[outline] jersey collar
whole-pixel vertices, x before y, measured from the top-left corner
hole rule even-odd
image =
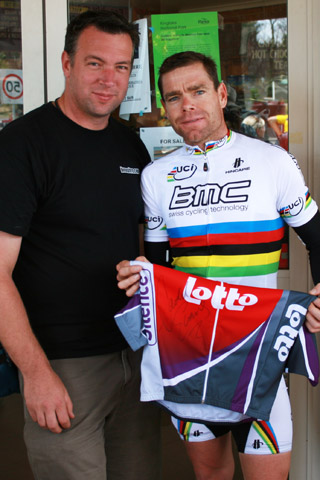
[[[206,142],[205,146],[205,150],[202,150],[200,147],[196,146],[192,146],[186,145],[186,148],[189,154],[196,155],[201,155],[206,154],[211,151],[213,150],[221,147],[228,143],[231,139],[232,135],[232,131],[228,129],[227,133],[223,138],[219,140]]]

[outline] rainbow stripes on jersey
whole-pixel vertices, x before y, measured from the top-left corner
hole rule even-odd
[[[284,233],[284,223],[280,217],[272,220],[245,222],[235,222],[172,228],[168,228],[173,257],[173,265],[178,270],[205,277],[236,277],[265,275],[277,272],[281,250],[281,243]]]
[[[207,142],[205,146],[205,150],[203,150],[197,146],[186,146],[188,152],[192,154],[193,155],[205,155],[211,151],[218,148],[222,147],[230,141],[232,137],[232,133],[229,129],[228,132],[226,136],[219,140]],[[167,182],[172,182],[175,180],[175,176],[177,173],[178,166],[175,166],[167,175]]]
[[[280,210],[280,213],[281,217],[286,218],[292,218],[296,213],[294,209],[294,205],[288,205]],[[312,198],[309,192],[309,190],[306,191],[305,196],[304,209],[307,209],[310,205],[312,202]],[[292,213],[293,211],[294,213],[294,214]]]
[[[176,175],[178,167],[174,167],[167,175],[167,182],[173,182],[175,180],[174,176]]]
[[[221,139],[220,140],[207,142],[205,146],[205,150],[200,149],[198,146],[193,146],[195,147],[188,146],[188,151],[194,155],[199,155],[206,154],[211,151],[215,149],[219,148],[226,144],[231,140],[232,136],[232,133],[229,129],[228,132],[226,136]]]

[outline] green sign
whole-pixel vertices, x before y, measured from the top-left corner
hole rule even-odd
[[[160,95],[157,84],[159,69],[164,59],[173,54],[183,51],[193,50],[209,56],[214,59],[217,64],[219,78],[221,78],[218,29],[218,16],[217,12],[202,12],[200,13],[187,13],[177,14],[155,15],[151,15],[153,49],[157,107],[161,108]]]

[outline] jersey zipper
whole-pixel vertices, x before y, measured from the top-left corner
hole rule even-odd
[[[207,156],[206,152],[204,152],[204,156],[203,171],[205,172],[209,171],[208,159]]]

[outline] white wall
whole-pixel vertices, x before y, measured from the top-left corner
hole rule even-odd
[[[22,51],[23,59],[24,101],[24,114],[47,101],[52,100],[60,96],[64,88],[64,78],[61,66],[61,56],[64,44],[64,40],[67,24],[67,0],[44,0],[21,0]]]

